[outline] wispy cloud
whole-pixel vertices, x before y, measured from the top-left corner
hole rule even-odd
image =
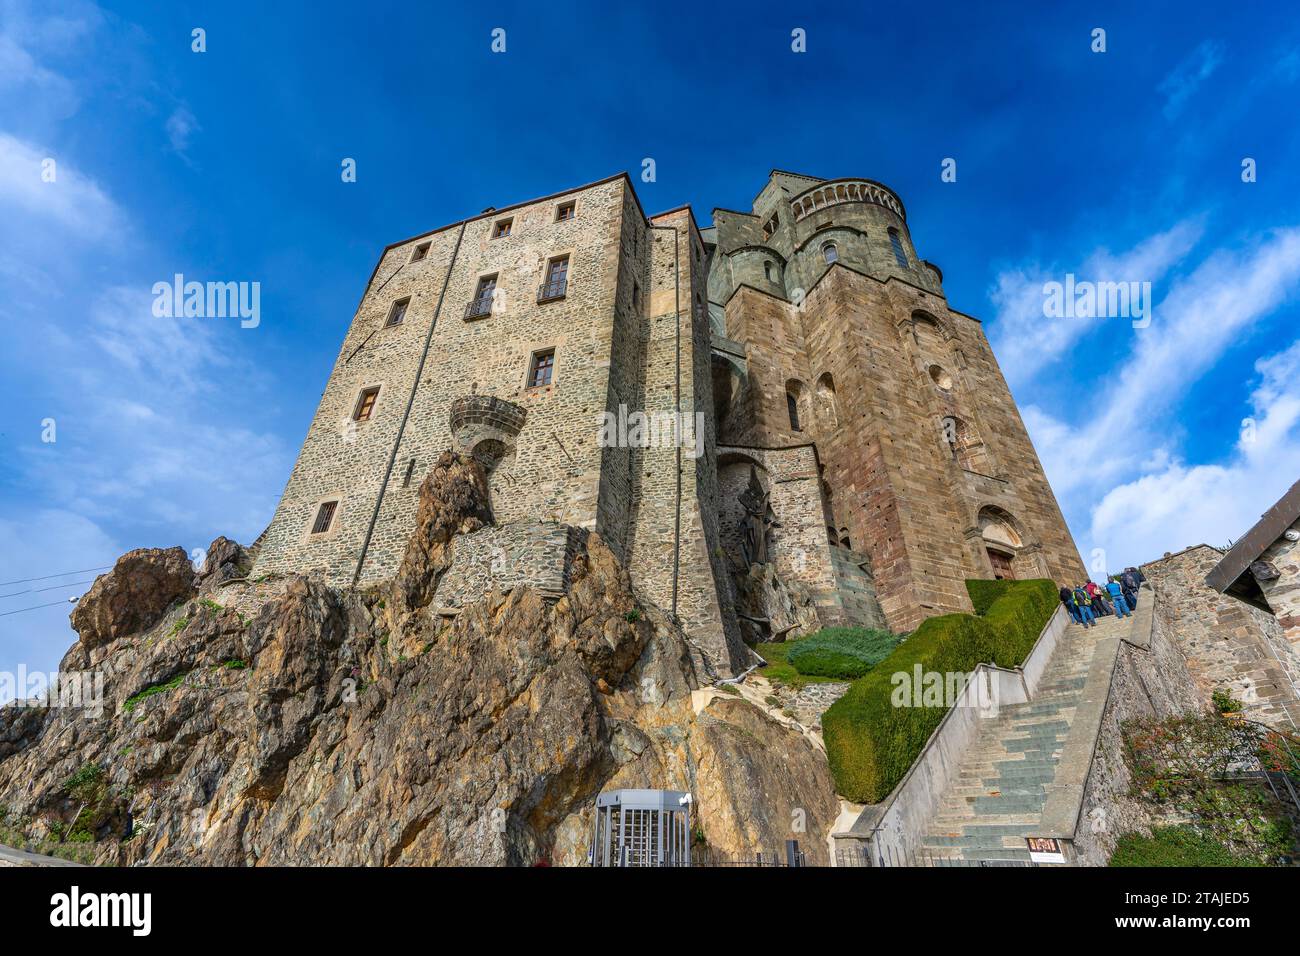
[[[1213,40],[1203,41],[1187,58],[1182,61],[1162,80],[1157,89],[1165,98],[1163,113],[1167,120],[1175,120],[1192,96],[1217,69],[1223,60],[1223,44]]]
[[[1028,381],[1045,367],[1065,356],[1073,345],[1102,322],[1115,322],[1121,320],[1092,317],[1047,318],[1044,313],[1044,283],[1064,281],[1066,273],[1074,273],[1079,279],[1094,282],[1158,282],[1192,250],[1203,234],[1203,219],[1196,217],[1182,221],[1165,231],[1149,237],[1128,250],[1117,254],[1103,247],[1094,251],[1074,269],[1031,263],[1000,273],[989,295],[997,310],[992,325],[995,350],[1011,383]]]
[[[175,152],[188,160],[187,152],[194,134],[200,131],[201,127],[194,115],[185,105],[180,105],[174,109],[167,119],[165,126],[171,149]]]
[[[69,161],[61,157],[56,150],[41,148],[0,131],[0,210],[12,223],[20,217],[36,228],[62,227],[73,242],[93,240],[122,228],[122,217],[117,206],[94,180],[83,174]],[[53,160],[53,168],[46,165],[48,160]],[[46,170],[52,170],[53,180]]]

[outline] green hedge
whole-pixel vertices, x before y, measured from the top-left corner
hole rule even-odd
[[[1223,843],[1186,825],[1156,827],[1150,837],[1134,832],[1121,835],[1109,862],[1110,867],[1256,867],[1264,865],[1254,858],[1235,854]]]
[[[966,580],[966,587],[974,608],[974,614],[983,616],[997,599],[1003,596],[1012,585],[1017,583],[1013,581],[993,579],[995,580]]]
[[[1057,587],[1049,580],[997,582],[1003,593],[989,604],[985,615],[951,614],[927,619],[883,661],[857,681],[821,718],[829,763],[839,792],[855,802],[874,803],[882,801],[904,776],[948,710],[945,706],[894,706],[895,673],[913,674],[918,663],[922,672],[967,673],[983,662],[1012,668],[1022,663],[1057,605]]]
[[[787,659],[801,675],[849,679],[861,677],[891,653],[902,637],[889,631],[864,628],[836,627],[823,629],[807,637],[794,642],[787,655]]]

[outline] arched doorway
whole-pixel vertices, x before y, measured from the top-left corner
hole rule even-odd
[[[1014,580],[1017,576],[1015,572],[1015,559],[1023,541],[1014,519],[1002,509],[987,505],[979,511],[979,527],[984,548],[996,579],[1005,580]]]

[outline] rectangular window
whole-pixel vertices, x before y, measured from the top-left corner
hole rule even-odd
[[[503,219],[494,224],[492,235],[494,239],[511,236],[512,219]]]
[[[561,256],[549,261],[546,270],[545,280],[539,293],[538,301],[543,302],[565,297],[567,287],[567,272],[569,265],[569,256]]]
[[[357,422],[368,421],[371,417],[380,390],[379,386],[363,389],[354,410],[353,420]]]
[[[908,261],[903,247],[901,241],[900,235],[896,229],[890,229],[889,234],[894,255],[898,264],[904,268],[908,268]]]
[[[389,328],[403,323],[410,301],[410,296],[393,302],[386,324]]]
[[[338,500],[321,503],[312,527],[312,534],[322,534],[330,531],[337,508]]]
[[[473,298],[466,308],[465,319],[470,319],[486,317],[491,314],[497,279],[496,274],[480,278]]]
[[[532,388],[545,386],[551,383],[554,366],[555,350],[551,349],[540,352],[534,353],[531,364],[528,379],[528,387]]]
[[[414,262],[422,260],[426,257],[431,246],[431,242],[425,242],[416,246],[412,255],[411,261]]]
[[[571,201],[558,205],[556,213],[556,222],[571,220],[575,218],[575,203]]]
[[[632,291],[632,300],[634,308],[639,309],[640,307],[640,294],[639,285],[636,280],[633,280]]]

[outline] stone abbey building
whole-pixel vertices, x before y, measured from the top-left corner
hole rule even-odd
[[[899,197],[867,179],[825,180],[774,170],[749,211],[715,210],[712,228],[699,229],[688,206],[647,217],[626,174],[477,216],[386,247],[369,280],[274,518],[258,543],[256,573],[315,571],[335,584],[372,583],[393,576],[414,524],[421,478],[448,447],[476,457],[487,470],[495,525],[456,539],[452,567],[438,584],[434,613],[451,615],[489,588],[527,583],[558,596],[570,572],[574,527],[595,529],[627,565],[640,596],[679,617],[701,662],[715,675],[734,675],[752,662],[746,644],[834,623],[873,624],[905,632],[930,615],[970,609],[964,579],[1014,576],[1076,581],[1087,576],[979,321],[947,306],[939,268],[917,256]]]

